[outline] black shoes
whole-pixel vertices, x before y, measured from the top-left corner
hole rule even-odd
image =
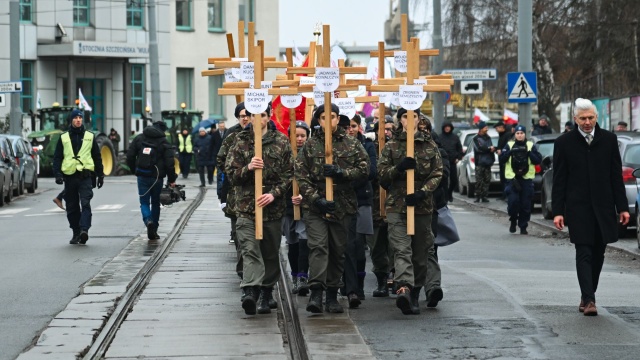
[[[376,273],[377,283],[377,287],[373,292],[373,297],[388,297],[389,295],[389,289],[387,283],[387,274],[383,273]]]
[[[264,287],[261,287],[260,291],[260,295],[258,300],[257,309],[257,313],[260,314],[270,314],[271,312],[271,308],[269,305],[269,294],[268,296],[269,289]]]
[[[509,228],[509,232],[511,233],[515,233],[516,231],[517,222],[514,220],[512,220]]]
[[[308,281],[307,277],[299,277],[298,280],[298,296],[307,296],[309,293],[309,287],[307,281]]]
[[[349,307],[349,308],[353,309],[354,308],[358,308],[358,307],[361,303],[361,301],[356,293],[351,293],[347,296]]]
[[[256,305],[259,294],[259,287],[255,286],[250,287],[245,287],[244,290],[245,295],[242,299],[242,307],[247,315],[256,315]]]
[[[323,290],[320,288],[313,288],[315,289],[311,289],[311,294],[306,309],[307,312],[310,312],[315,314],[324,312],[323,311],[322,304],[322,294]]]
[[[76,245],[74,244],[79,244],[80,240],[79,234],[73,234],[71,239],[69,243],[69,244]]]
[[[528,235],[528,230],[527,232],[526,228],[521,228],[520,233],[522,235]]]
[[[404,315],[408,315],[413,314],[411,295],[411,289],[407,286],[401,286],[397,291],[396,305],[401,311]]]
[[[486,198],[483,197],[481,200],[483,203],[489,203],[490,201]]]
[[[325,309],[328,313],[343,313],[344,311],[343,307],[340,304],[337,299],[338,288],[334,287],[329,287],[326,292]],[[357,294],[356,297],[357,300]]]
[[[154,221],[148,221],[146,225],[147,229],[147,235],[149,240],[156,240],[160,239],[160,238],[157,232],[157,226],[152,222]]]
[[[474,203],[479,203],[481,200],[479,197],[475,199]]]
[[[420,314],[419,301],[420,294],[421,290],[422,287],[414,287],[411,292],[410,296],[411,304],[411,313],[415,315],[416,315]]]
[[[432,308],[433,308],[437,307],[438,303],[443,299],[443,292],[441,288],[436,288],[432,290],[431,290],[427,296],[427,307]]]
[[[201,184],[201,185],[198,186],[200,187],[205,187],[205,184]]]
[[[79,244],[83,245],[87,242],[89,238],[87,230],[82,230],[79,235]]]

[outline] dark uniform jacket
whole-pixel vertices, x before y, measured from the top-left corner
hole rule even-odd
[[[215,145],[211,135],[207,134],[204,137],[199,135],[193,140],[193,149],[196,156],[196,162],[197,166],[213,166],[216,162]]]
[[[84,124],[77,128],[75,128],[70,124],[68,131],[74,152],[74,155],[77,155],[82,145],[85,132]],[[64,157],[64,151],[62,142],[60,139],[56,145],[53,160],[53,172],[55,177],[60,177],[67,176],[62,173],[61,168]],[[91,155],[94,162],[94,176],[100,177],[104,177],[103,167],[100,150],[94,135],[91,151]]]
[[[406,171],[400,171],[395,168],[407,155],[407,137],[406,132],[400,132],[385,145],[378,164],[378,174],[381,185],[388,190],[386,202],[386,213],[406,213],[405,197],[407,193],[406,178]],[[414,176],[415,186],[415,191],[424,190],[427,196],[415,207],[415,214],[433,214],[433,193],[440,183],[443,173],[443,165],[441,156],[437,146],[429,134],[422,132],[416,132],[414,139],[414,157],[417,163]]]
[[[236,217],[233,209],[235,205],[235,191],[228,178],[225,167],[226,160],[229,152],[234,143],[237,133],[242,130],[240,124],[236,124],[227,130],[228,134],[226,134],[219,151],[216,157],[217,165],[223,173],[223,185],[218,194],[221,202],[226,203],[226,207],[223,210],[227,217]]]
[[[278,131],[268,130],[262,140],[262,157],[264,164],[262,171],[263,194],[271,193],[274,197],[274,201],[263,209],[263,221],[271,221],[280,219],[284,216],[285,208],[285,197],[290,186],[293,173],[292,152],[288,138]],[[248,165],[255,155],[254,148],[254,137],[253,126],[249,127],[236,135],[236,140],[227,157],[225,169],[232,186],[237,187],[235,210],[237,216],[253,219],[255,218],[255,172],[248,169]]]
[[[357,201],[355,192],[351,183],[366,180],[370,170],[369,157],[359,140],[348,137],[343,129],[339,128],[333,134],[332,140],[333,148],[333,163],[341,168],[344,174],[342,181],[334,180],[334,200],[336,204],[336,212],[330,217],[340,219],[347,215],[354,215],[357,211]],[[303,197],[303,207],[315,213],[325,216],[314,204],[316,200],[326,197],[325,179],[323,167],[325,160],[324,140],[325,134],[321,127],[305,144],[299,152],[294,165],[294,173]]]
[[[127,155],[127,164],[134,174],[136,167],[136,161],[138,156],[144,147],[145,143],[153,144],[159,152],[159,156],[157,157],[158,177],[161,179],[167,176],[169,183],[174,183],[177,178],[175,171],[174,148],[167,140],[165,133],[153,125],[145,127],[141,135],[136,136],[128,150]]]
[[[365,180],[354,182],[354,188],[356,191],[357,202],[358,206],[371,206],[373,202],[373,193],[372,180],[376,179],[377,175],[377,152],[373,141],[369,139],[365,139],[362,134],[358,133],[358,139],[363,146],[369,157],[369,164],[370,164],[368,176]]]
[[[482,166],[489,167],[493,165],[495,161],[495,156],[493,152],[491,152],[490,147],[493,146],[491,138],[489,135],[485,134],[486,135],[477,135],[473,138],[474,154],[475,162],[476,166]]]
[[[552,209],[554,216],[562,215],[569,230],[571,243],[585,245],[593,245],[600,236],[604,244],[618,241],[618,220],[617,213],[629,211],[622,175],[622,166],[616,135],[596,125],[594,138],[589,146],[577,127],[571,131],[562,135],[555,140],[553,159]]]

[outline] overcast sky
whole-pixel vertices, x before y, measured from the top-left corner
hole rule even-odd
[[[289,47],[295,45],[302,47],[308,46],[310,41],[314,41],[313,32],[314,27],[317,22],[331,25],[331,43],[341,42],[347,46],[377,46],[377,41],[384,41],[384,22],[389,16],[389,0],[279,0],[279,20],[280,24],[279,35],[279,47]],[[410,0],[410,19],[417,23],[432,22],[424,19],[430,16],[431,8],[426,15],[424,10],[426,2],[422,0]],[[430,46],[431,31],[421,33],[421,47]],[[420,2],[419,6],[414,6],[414,1]]]

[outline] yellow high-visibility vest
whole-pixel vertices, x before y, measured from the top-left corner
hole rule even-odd
[[[61,171],[66,175],[71,175],[78,171],[87,170],[94,171],[95,166],[91,155],[91,151],[94,137],[94,134],[88,131],[85,131],[81,147],[77,155],[75,155],[69,133],[66,132],[61,135],[60,139],[63,145],[63,156],[64,156],[61,167]]]
[[[515,178],[515,174],[511,166],[511,161],[512,157],[510,155],[505,167],[505,179],[511,179]],[[527,173],[522,177],[525,179],[533,179],[535,176],[535,166],[532,164],[530,159],[528,157],[528,161],[529,167]],[[530,141],[526,141],[528,152],[533,148],[533,143]],[[508,144],[511,150],[516,141],[509,141]]]
[[[192,142],[191,135],[188,135],[186,140],[186,144],[185,145],[184,137],[180,134],[179,136],[178,134],[179,144],[179,152],[183,152],[186,145],[186,152],[191,153],[193,148]]]

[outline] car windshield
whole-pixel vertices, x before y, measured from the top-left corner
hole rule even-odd
[[[67,118],[68,112],[56,111],[52,111],[48,112],[43,112],[42,117],[42,130],[54,130],[56,129],[61,130],[66,130],[69,126],[67,122]]]
[[[553,141],[541,141],[536,144],[540,153],[542,155],[543,159],[544,157],[553,155],[554,143]]]
[[[634,165],[634,167],[640,167],[640,144],[634,144],[626,147],[624,155],[622,160],[623,164],[630,165]]]

